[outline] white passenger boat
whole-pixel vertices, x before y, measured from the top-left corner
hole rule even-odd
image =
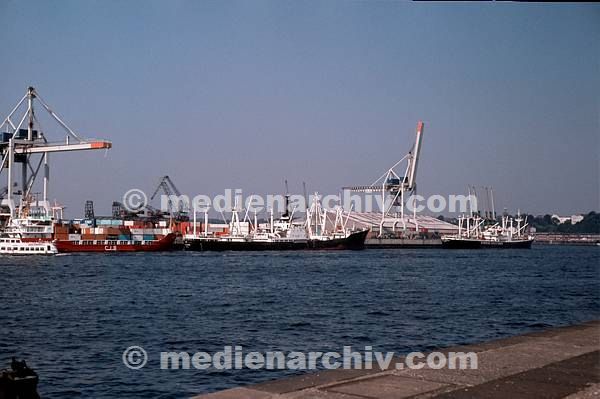
[[[20,238],[10,237],[0,237],[0,254],[15,255],[54,255],[58,253],[56,246],[52,242],[46,241],[39,241],[35,242],[29,241],[24,242]]]

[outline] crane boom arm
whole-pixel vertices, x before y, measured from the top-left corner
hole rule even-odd
[[[37,144],[34,146],[28,146],[29,142],[22,140],[14,140],[15,144],[27,144],[24,146],[19,146],[14,149],[14,153],[19,154],[49,153],[56,152],[78,151],[87,150],[111,149],[112,145],[110,141],[101,140],[95,141],[70,144],[71,143],[51,144]]]
[[[422,139],[424,124],[422,121],[418,121],[417,128],[415,144],[413,151],[411,162],[409,170],[408,183],[408,189],[411,190],[415,188],[416,182],[416,175],[418,163],[420,155]]]

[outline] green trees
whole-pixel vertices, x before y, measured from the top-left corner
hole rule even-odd
[[[559,224],[551,215],[537,216],[528,215],[528,220],[531,225],[536,228],[537,232],[551,232],[577,234],[600,234],[600,213],[593,212],[593,211],[584,216],[584,218],[580,223],[573,224],[569,221]]]

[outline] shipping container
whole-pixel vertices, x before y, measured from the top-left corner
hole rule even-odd
[[[123,224],[123,221],[120,219],[99,219],[98,221],[97,219],[97,224],[103,226],[119,226]]]
[[[54,232],[57,233],[68,233],[69,229],[69,226],[67,226],[59,224],[55,224],[54,227]]]
[[[115,235],[117,235],[121,233],[121,231],[119,228],[115,227],[105,227],[104,229],[106,234]]]

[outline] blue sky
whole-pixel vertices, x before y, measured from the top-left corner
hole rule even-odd
[[[5,1],[0,2],[0,43],[3,55],[0,70],[0,113],[7,114],[29,85],[35,86],[47,102],[82,136],[112,139],[113,150],[53,156],[51,196],[66,205],[69,216],[81,216],[85,199],[94,199],[99,213],[108,213],[112,201],[134,186],[151,192],[162,174],[169,174],[184,193],[218,194],[225,188],[242,188],[247,194],[280,192],[287,177],[292,191],[300,192],[304,180],[310,190],[336,194],[341,186],[370,183],[410,149],[417,120],[425,120],[425,135],[418,178],[420,194],[465,194],[467,184],[494,186],[497,207],[534,213],[572,213],[599,209],[600,97],[600,6],[593,4],[463,4],[333,1],[125,1]],[[48,122],[44,125],[47,135],[61,139],[63,133]]]

